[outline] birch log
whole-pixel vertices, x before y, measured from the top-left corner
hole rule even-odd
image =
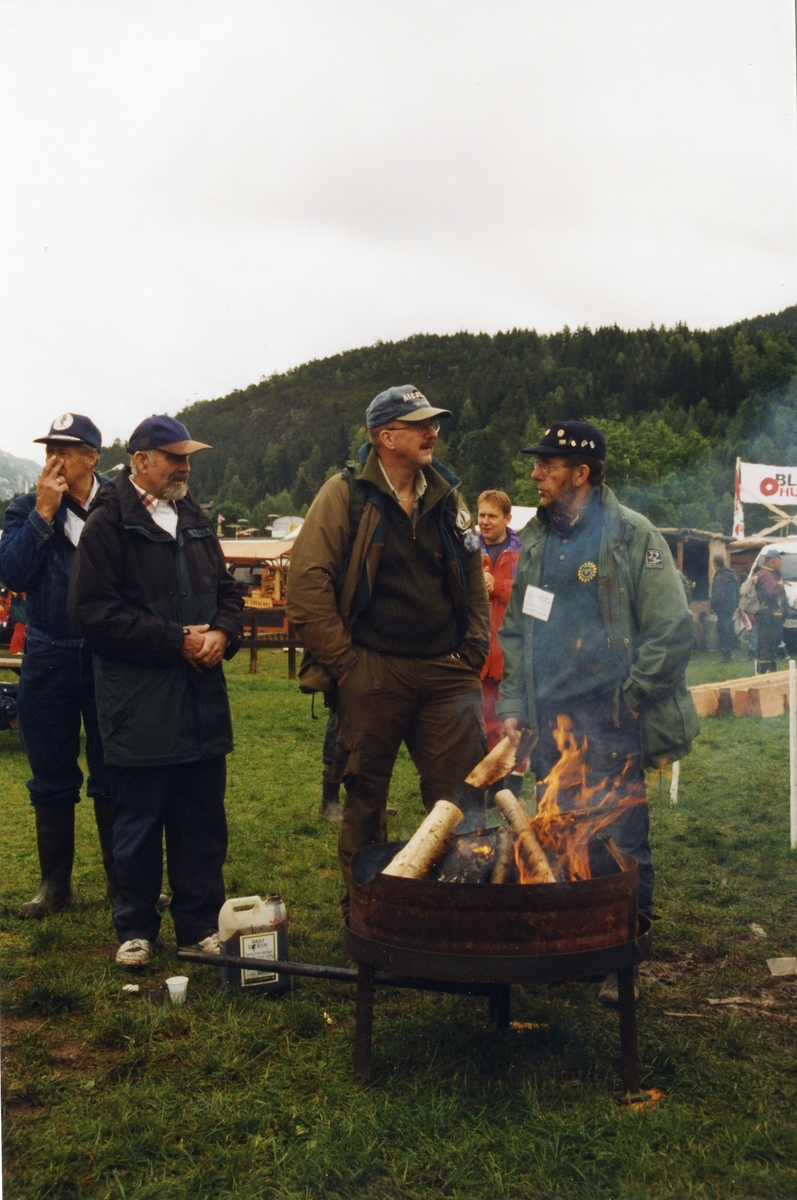
[[[504,816],[515,834],[521,834],[529,828],[530,820],[520,801],[509,788],[498,791],[495,795],[494,800],[496,805]]]
[[[434,863],[440,858],[449,839],[462,818],[462,811],[454,804],[445,800],[439,800],[435,805],[403,849],[398,852],[381,874],[416,879],[425,878]]]

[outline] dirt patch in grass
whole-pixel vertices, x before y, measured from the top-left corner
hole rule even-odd
[[[652,982],[674,987],[681,985],[686,980],[702,974],[710,973],[711,969],[697,960],[696,956],[690,953],[673,960],[650,960],[640,964],[640,975],[643,981]]]
[[[24,1036],[39,1029],[47,1021],[43,1018],[23,1017],[16,1017],[3,1012],[0,1016],[0,1042],[6,1051],[10,1049]]]

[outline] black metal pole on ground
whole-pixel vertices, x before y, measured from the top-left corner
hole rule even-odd
[[[617,971],[623,1086],[625,1095],[633,1099],[639,1096],[639,1068],[636,1013],[634,993],[634,965]]]
[[[275,961],[224,954],[208,954],[190,951],[178,951],[178,958],[183,961],[200,963],[205,965],[230,967],[315,978],[327,979],[336,982],[357,984],[359,979],[358,970],[305,963]],[[374,976],[375,985],[446,993],[493,997],[496,985],[477,983],[473,984],[399,976],[377,971]]]

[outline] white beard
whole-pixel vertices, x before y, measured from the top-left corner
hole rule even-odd
[[[163,499],[170,502],[182,500],[186,495],[188,490],[188,486],[187,482],[177,482],[167,486],[164,492]]]

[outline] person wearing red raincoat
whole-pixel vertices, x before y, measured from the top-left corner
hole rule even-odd
[[[496,715],[495,706],[500,694],[500,684],[503,672],[503,655],[498,640],[498,635],[510,596],[518,558],[522,547],[521,539],[508,525],[511,513],[511,500],[505,492],[491,489],[483,492],[478,499],[478,519],[485,581],[490,601],[490,649],[481,673],[487,741],[489,751],[502,739],[501,718]],[[524,764],[520,764],[519,769],[507,777],[506,784],[519,794]]]

